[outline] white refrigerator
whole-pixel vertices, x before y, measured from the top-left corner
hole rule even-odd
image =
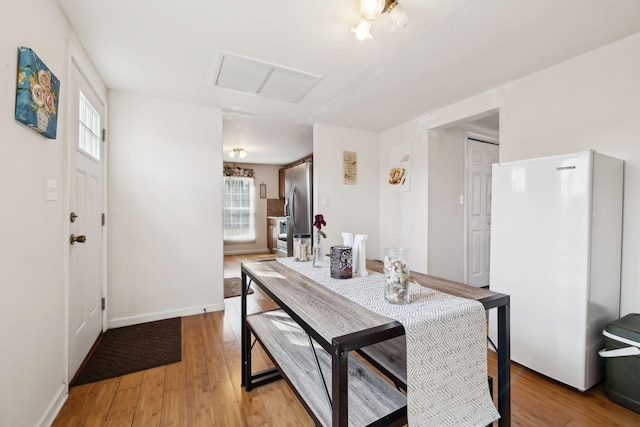
[[[579,390],[586,390],[602,378],[603,372],[597,351],[603,347],[602,330],[611,321],[619,318],[623,187],[623,161],[588,150],[573,154],[493,164],[492,194],[491,269],[490,290],[510,294],[511,360]]]

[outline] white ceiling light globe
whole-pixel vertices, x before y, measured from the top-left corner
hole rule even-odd
[[[394,8],[390,10],[389,14],[392,20],[393,24],[391,28],[392,31],[405,27],[408,23],[409,17],[407,13],[401,5],[397,4]]]
[[[360,10],[361,16],[367,19],[371,20],[377,18],[381,14],[385,7],[385,0],[360,0]]]
[[[354,32],[357,39],[362,41],[363,40],[367,40],[372,39],[372,35],[370,34],[370,30],[372,25],[372,21],[365,19],[361,19],[357,27],[352,29],[352,32]]]

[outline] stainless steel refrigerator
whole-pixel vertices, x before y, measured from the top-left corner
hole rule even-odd
[[[491,290],[509,294],[511,303],[511,360],[580,390],[586,390],[602,378],[602,363],[597,353],[603,346],[602,329],[619,315],[622,212],[623,198],[623,161],[588,150],[571,154],[497,164],[493,164],[491,252]]]
[[[311,235],[313,222],[312,218],[313,214],[312,196],[313,168],[312,162],[307,162],[285,170],[285,213],[288,219],[287,224],[287,252],[288,256],[293,256],[293,236],[296,234],[307,234]]]

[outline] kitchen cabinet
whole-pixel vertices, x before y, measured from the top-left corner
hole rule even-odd
[[[285,168],[280,168],[279,171],[279,190],[278,194],[280,199],[285,199]]]
[[[285,194],[285,170],[308,162],[313,163],[313,155],[311,154],[293,163],[286,165],[279,169],[279,198],[284,200],[287,196]]]
[[[278,224],[278,219],[274,217],[267,217],[267,244],[268,248],[271,253],[277,253]]]

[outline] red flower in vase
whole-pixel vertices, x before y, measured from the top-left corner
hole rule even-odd
[[[325,238],[326,238],[326,234],[321,230],[322,226],[326,226],[326,223],[322,214],[319,214],[315,215],[315,220],[313,225],[317,228],[317,232]]]

